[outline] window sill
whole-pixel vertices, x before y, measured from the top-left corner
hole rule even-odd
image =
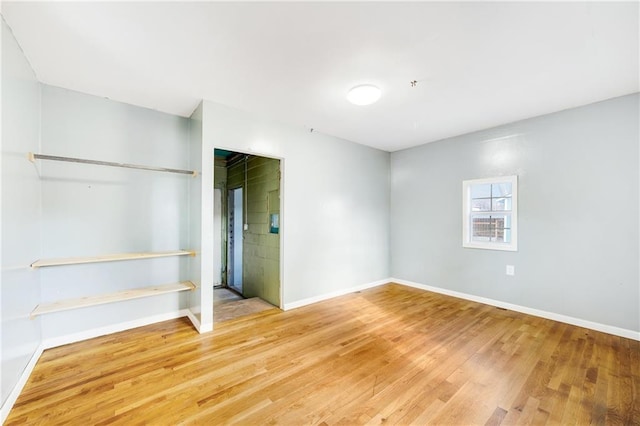
[[[497,244],[469,243],[463,243],[463,248],[485,249],[486,250],[509,251],[514,251],[512,252],[518,251],[517,245],[511,244],[503,244],[495,243]]]

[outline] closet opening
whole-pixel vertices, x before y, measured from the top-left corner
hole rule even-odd
[[[281,210],[280,194],[281,182],[281,160],[277,159],[220,149],[214,149],[214,268],[216,275],[213,296],[214,323],[221,322],[281,306],[280,242]]]

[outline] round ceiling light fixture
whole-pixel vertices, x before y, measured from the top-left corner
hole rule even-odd
[[[366,84],[364,85],[359,85],[354,87],[349,91],[347,95],[347,99],[353,104],[361,106],[369,105],[374,103],[380,99],[381,95],[381,90],[377,87],[373,85]]]

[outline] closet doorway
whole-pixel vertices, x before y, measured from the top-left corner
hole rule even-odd
[[[280,307],[281,301],[280,240],[281,214],[280,190],[281,186],[281,160],[231,151],[215,149],[214,187],[222,193],[220,211],[223,218],[215,226],[220,227],[219,238],[215,243],[220,249],[213,265],[219,265],[220,277],[214,291],[214,322],[219,321],[219,314],[223,311],[232,309],[240,315],[266,309]]]

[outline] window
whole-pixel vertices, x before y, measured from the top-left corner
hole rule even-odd
[[[517,176],[507,176],[494,178],[470,180],[463,181],[463,247],[499,250],[517,251]]]

